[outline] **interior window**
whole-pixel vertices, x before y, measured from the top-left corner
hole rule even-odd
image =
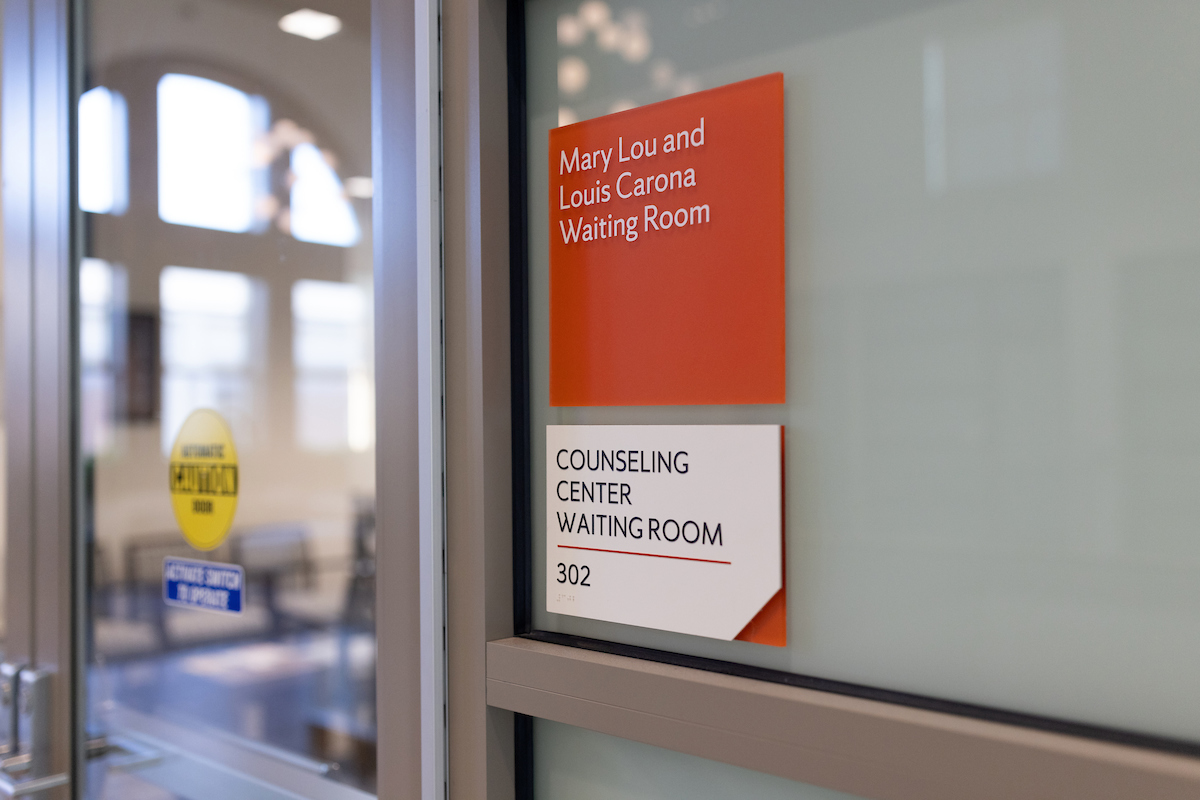
[[[369,329],[366,317],[366,298],[362,288],[354,284],[301,279],[292,288],[293,354],[296,371],[296,439],[307,450],[342,450],[365,451],[373,442],[373,391],[366,367],[369,356],[367,345]]]
[[[162,319],[163,412],[162,445],[164,452],[169,452],[175,433],[192,409],[200,407],[212,408],[226,415],[242,443],[250,440],[249,431],[244,430],[252,405],[251,369],[253,324],[256,320],[253,282],[248,276],[238,273],[170,266],[164,269],[160,277],[160,299]]]
[[[290,193],[290,222],[292,235],[301,241],[346,247],[357,244],[360,234],[358,223],[344,188],[331,162],[332,156],[318,149],[314,144],[306,142],[298,145],[291,151],[290,162],[293,181]]]
[[[263,170],[255,163],[255,144],[263,131],[266,114],[265,102],[227,85],[197,76],[168,73],[158,82],[158,205],[160,218],[169,223],[235,232],[249,231],[254,225],[256,200],[262,193],[260,185]]]
[[[101,85],[81,94],[78,105],[79,152],[78,192],[80,209],[87,212],[122,214],[126,210],[128,189],[127,164],[127,110],[123,96]]]
[[[81,419],[81,445],[84,452],[90,454],[102,452],[112,445],[117,401],[117,374],[121,365],[120,332],[117,328],[118,311],[123,305],[123,287],[118,269],[102,259],[85,258],[81,260],[79,280],[80,300],[80,391],[84,398],[80,406],[85,412]]]

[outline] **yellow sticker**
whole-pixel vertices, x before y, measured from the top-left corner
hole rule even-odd
[[[170,493],[175,516],[184,536],[193,547],[199,550],[212,550],[221,544],[228,534],[236,511],[239,482],[237,454],[229,427],[218,413],[209,409],[198,409],[189,415],[181,427],[171,452],[169,468]]]

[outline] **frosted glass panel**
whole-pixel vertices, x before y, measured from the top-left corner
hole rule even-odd
[[[733,798],[753,798],[757,800],[855,800],[855,796],[792,781],[713,761],[554,722],[538,719],[534,725],[535,747],[535,774],[534,795],[540,800],[726,800]]]
[[[800,2],[739,3],[650,0],[638,4],[535,1],[528,3],[534,601],[535,627],[1200,742],[1200,504],[1200,18],[1193,5],[1160,1]],[[776,71],[786,76],[788,403],[777,406],[551,408],[548,404],[547,132],[552,126]],[[786,425],[788,648],[710,640],[549,614],[544,609],[545,425],[573,423],[769,423]]]

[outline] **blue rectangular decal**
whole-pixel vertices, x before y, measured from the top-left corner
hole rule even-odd
[[[244,569],[240,566],[172,557],[165,557],[163,569],[163,585],[164,601],[169,605],[236,614],[241,614],[243,610]]]

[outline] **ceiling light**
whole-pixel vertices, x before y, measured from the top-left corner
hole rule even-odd
[[[281,30],[286,32],[313,40],[320,40],[332,35],[341,30],[342,22],[338,17],[310,9],[301,9],[282,17],[278,23]]]

